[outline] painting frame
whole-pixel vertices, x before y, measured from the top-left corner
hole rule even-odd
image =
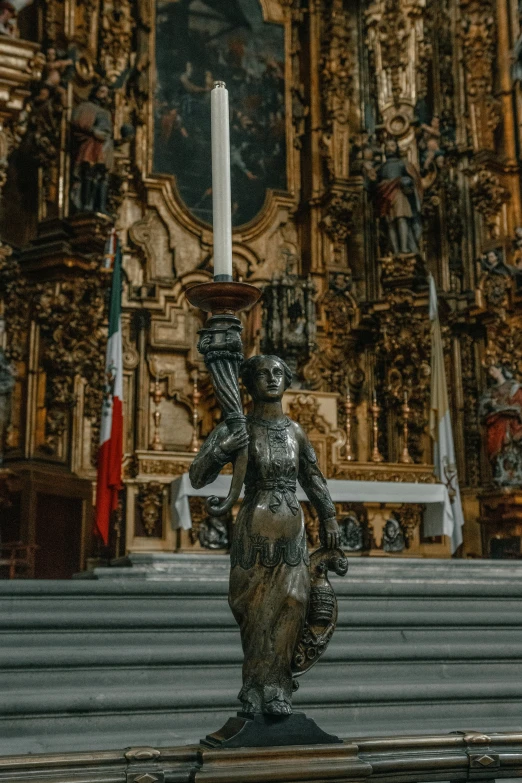
[[[294,53],[292,49],[292,18],[290,10],[283,0],[257,0],[261,9],[263,21],[281,25],[283,29],[284,53],[284,92],[286,153],[285,157],[286,189],[267,188],[263,204],[255,216],[247,222],[233,227],[233,243],[239,245],[248,244],[269,230],[277,220],[277,216],[282,208],[287,212],[295,208],[299,195],[300,163],[300,152],[295,142],[296,131],[292,115],[293,78],[295,71],[293,67]],[[149,77],[149,95],[146,131],[146,187],[155,190],[160,190],[163,194],[165,205],[172,218],[192,235],[199,236],[203,245],[208,245],[211,240],[211,225],[195,216],[183,199],[178,187],[175,175],[155,172],[154,166],[155,122],[155,102],[157,83],[156,60],[156,34],[157,0],[146,0],[149,5],[150,14]]]

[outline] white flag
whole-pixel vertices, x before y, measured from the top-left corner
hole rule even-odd
[[[434,279],[430,273],[429,278],[430,293],[429,300],[429,314],[431,325],[431,388],[430,411],[430,433],[434,443],[434,469],[436,475],[447,487],[451,503],[452,518],[450,522],[451,530],[444,530],[445,534],[451,535],[453,554],[462,542],[462,527],[464,523],[458,479],[447,389],[441,332],[438,314],[437,295]],[[429,531],[425,529],[425,534],[430,535]]]

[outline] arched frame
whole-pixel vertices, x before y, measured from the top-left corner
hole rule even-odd
[[[261,247],[254,250],[260,257],[266,257],[262,235],[269,233],[277,225],[287,222],[289,211],[296,206],[299,198],[300,166],[299,152],[295,144],[295,129],[292,119],[292,82],[293,76],[291,44],[292,40],[292,24],[290,14],[284,4],[278,0],[258,0],[264,21],[282,25],[284,33],[285,128],[286,142],[286,190],[267,189],[262,207],[253,219],[233,229],[233,240],[236,247],[244,243],[249,244],[261,241]],[[146,162],[147,176],[145,184],[157,193],[159,188],[164,196],[164,208],[171,218],[194,239],[199,238],[202,249],[208,254],[211,239],[211,227],[192,213],[180,195],[174,175],[154,173],[154,106],[156,90],[156,24],[157,4],[156,0],[149,0],[151,25],[150,42],[149,95],[147,121],[147,153]]]

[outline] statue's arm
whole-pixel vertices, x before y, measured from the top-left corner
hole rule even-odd
[[[319,518],[321,543],[329,548],[339,547],[339,530],[336,518],[336,510],[328,489],[327,482],[318,465],[315,452],[307,436],[299,425],[295,425],[299,447],[299,467],[298,480],[308,498],[317,512]]]
[[[201,488],[214,481],[217,477],[224,466],[232,460],[232,456],[228,454],[220,447],[220,443],[228,433],[228,429],[225,423],[221,422],[207,438],[192,463],[189,470],[189,475],[192,486],[197,489]]]

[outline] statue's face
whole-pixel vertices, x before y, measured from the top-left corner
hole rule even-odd
[[[253,392],[254,399],[264,402],[269,402],[281,399],[283,395],[285,388],[284,370],[280,363],[275,360],[267,358],[261,361],[257,367]]]
[[[96,93],[96,97],[97,97],[101,105],[104,106],[108,102],[109,94],[109,88],[105,85],[101,85],[98,89]]]
[[[398,526],[396,522],[393,520],[387,520],[386,524],[385,525],[385,531],[388,537],[392,537],[396,535]]]
[[[505,379],[501,368],[495,365],[491,365],[489,369],[489,374],[498,384],[503,383]]]

